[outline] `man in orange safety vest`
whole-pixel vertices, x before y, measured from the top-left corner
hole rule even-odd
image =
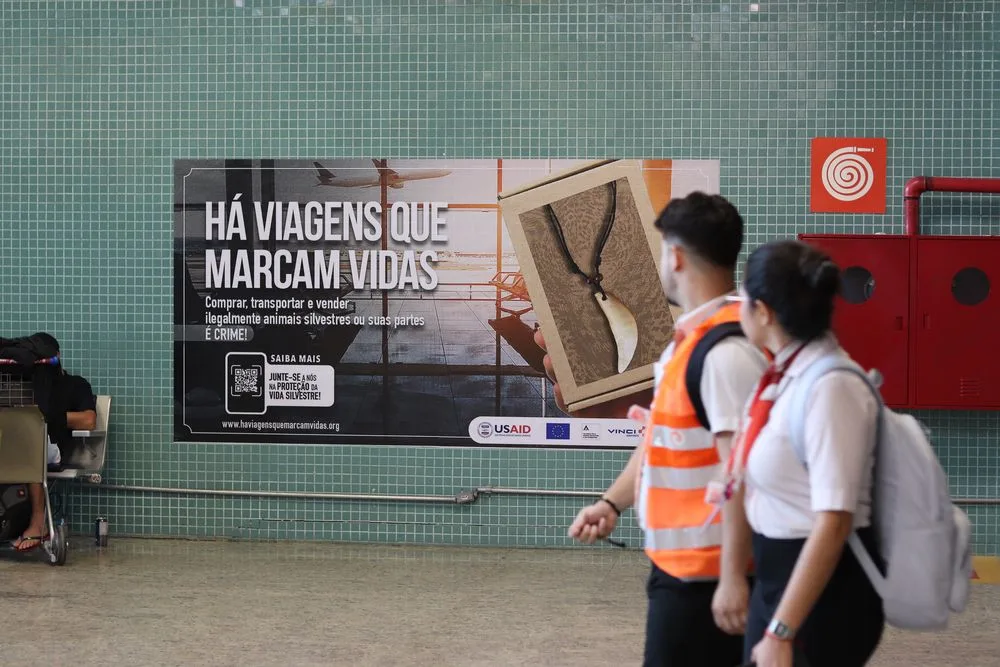
[[[766,356],[742,336],[735,293],[735,269],[743,240],[743,220],[736,208],[721,196],[696,192],[671,201],[654,222],[662,234],[661,282],[668,299],[684,311],[675,323],[675,338],[655,366],[654,390],[619,399],[573,415],[592,418],[625,418],[633,404],[650,406],[644,440],[600,500],[581,510],[569,528],[569,535],[586,544],[610,536],[623,510],[635,506],[652,570],[646,585],[648,599],[644,666],[649,667],[735,667],[742,663],[742,636],[749,594],[748,563],[728,562],[721,550],[723,534],[734,520],[727,509],[717,516],[706,500],[708,484],[720,477],[741,414],[768,363]],[[557,383],[554,390],[561,409],[566,410]],[[556,381],[547,355],[544,363],[551,380]],[[544,349],[544,340],[539,331],[535,341]],[[721,578],[726,585],[717,585],[723,572],[735,575]]]

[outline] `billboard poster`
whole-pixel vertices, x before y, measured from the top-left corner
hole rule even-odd
[[[643,430],[628,420],[571,419],[557,408],[542,366],[542,351],[532,342],[537,320],[498,203],[498,195],[593,161],[557,159],[212,159],[174,160],[174,439],[178,442],[232,442],[632,448]],[[719,192],[718,160],[642,160],[643,177],[651,204],[659,212],[669,199],[696,190]]]

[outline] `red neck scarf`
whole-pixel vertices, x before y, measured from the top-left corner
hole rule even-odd
[[[771,411],[777,397],[777,388],[789,368],[805,345],[800,345],[780,366],[773,360],[761,378],[747,413],[746,418],[738,434],[726,463],[725,474],[726,485],[725,498],[730,498],[744,478],[749,455],[763,427],[768,423]],[[771,392],[766,391],[771,387],[775,387]]]

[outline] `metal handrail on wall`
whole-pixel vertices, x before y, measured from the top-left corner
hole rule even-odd
[[[102,489],[120,491],[185,495],[262,498],[372,501],[452,504],[471,504],[483,495],[555,496],[570,497],[599,497],[602,492],[592,491],[525,489],[487,486],[468,489],[462,489],[453,495],[427,495],[359,493],[298,492],[188,488],[135,485],[101,484],[89,484]]]
[[[452,495],[367,494],[361,493],[295,492],[185,488],[132,485],[94,484],[103,489],[120,491],[188,495],[261,498],[270,498],[388,502],[403,502],[464,505],[474,503],[482,496],[492,495],[505,496],[567,497],[586,498],[597,498],[602,495],[602,491],[537,489],[487,486],[463,489]],[[952,501],[960,505],[1000,505],[1000,498],[957,498]]]

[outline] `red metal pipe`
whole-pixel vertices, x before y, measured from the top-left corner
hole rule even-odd
[[[904,219],[907,236],[919,236],[919,200],[922,193],[930,191],[953,192],[984,194],[1000,194],[1000,178],[966,178],[917,176],[910,179],[906,182],[904,189]]]

